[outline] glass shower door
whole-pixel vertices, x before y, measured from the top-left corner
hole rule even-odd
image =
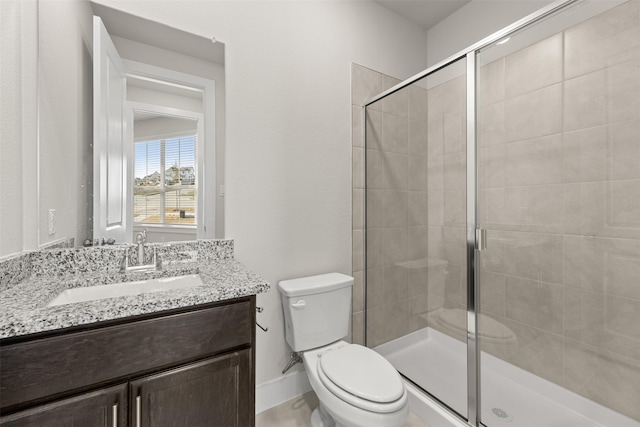
[[[366,333],[367,345],[382,354],[410,381],[465,418],[467,414],[466,282],[465,233],[466,219],[466,60],[462,59],[366,106]]]
[[[543,23],[529,27],[478,53],[478,203],[480,227],[487,229],[487,249],[481,252],[479,338],[481,345],[481,421],[490,427],[510,421],[512,426],[640,426],[640,222],[640,1],[632,0],[587,19],[578,19],[588,5],[566,9]],[[563,24],[557,31],[548,31],[554,22]]]

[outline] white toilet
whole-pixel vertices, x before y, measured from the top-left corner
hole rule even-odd
[[[302,358],[310,383],[318,398],[320,403],[311,416],[311,426],[316,427],[399,427],[404,425],[409,415],[409,403],[406,390],[399,374],[387,360],[369,348],[343,341],[348,334],[349,321],[351,314],[351,297],[353,278],[339,273],[331,273],[279,282],[284,311],[287,342],[295,352],[302,352]]]

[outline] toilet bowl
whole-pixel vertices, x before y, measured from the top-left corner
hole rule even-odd
[[[311,420],[312,427],[398,427],[404,425],[409,415],[409,403],[407,393],[400,376],[390,363],[377,353],[370,349],[343,341],[338,341],[327,346],[304,352],[302,357],[309,380],[320,402],[321,406],[315,410]]]
[[[351,314],[351,299],[353,278],[339,272],[279,282],[285,320],[285,335],[287,342],[294,351],[301,355],[311,385],[319,400],[319,407],[314,410],[311,419],[311,426],[318,427],[402,427],[409,415],[409,401],[405,387],[399,374],[387,360],[371,349],[355,344],[350,344],[342,340],[348,333]]]

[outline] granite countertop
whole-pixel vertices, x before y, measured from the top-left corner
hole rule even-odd
[[[160,271],[118,273],[112,270],[94,271],[81,274],[71,274],[54,277],[31,277],[0,292],[0,339],[103,321],[220,301],[266,292],[270,289],[270,285],[258,275],[250,271],[233,258],[199,260],[166,265]],[[83,286],[106,285],[110,283],[128,282],[152,278],[178,276],[199,273],[204,285],[195,287],[155,292],[47,307],[48,303],[63,290]]]

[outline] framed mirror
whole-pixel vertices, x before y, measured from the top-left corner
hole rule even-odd
[[[225,97],[224,44],[92,2],[68,0],[58,1],[39,0],[38,5],[39,49],[38,116],[39,148],[38,163],[39,243],[41,247],[72,238],[77,246],[86,240],[99,243],[111,237],[118,243],[131,242],[135,233],[146,227],[149,241],[166,241],[224,237],[224,107]],[[153,164],[157,170],[147,170],[145,176],[136,176],[136,147],[160,137],[163,142],[165,162]],[[107,38],[119,58],[121,75],[116,77],[113,63],[101,71],[95,66],[100,39]],[[94,38],[94,15],[104,24],[102,38]],[[152,187],[149,176],[164,176]],[[189,161],[185,157],[190,143],[194,150]],[[191,135],[179,134],[188,122]],[[114,135],[120,135],[119,143],[110,143]],[[118,89],[107,84],[120,80]],[[142,128],[148,141],[140,141]],[[171,158],[172,150],[177,150],[178,158]],[[155,208],[158,215],[145,215]],[[171,130],[169,122],[178,127]],[[152,123],[160,126],[154,131]],[[193,137],[193,143],[184,142]]]

